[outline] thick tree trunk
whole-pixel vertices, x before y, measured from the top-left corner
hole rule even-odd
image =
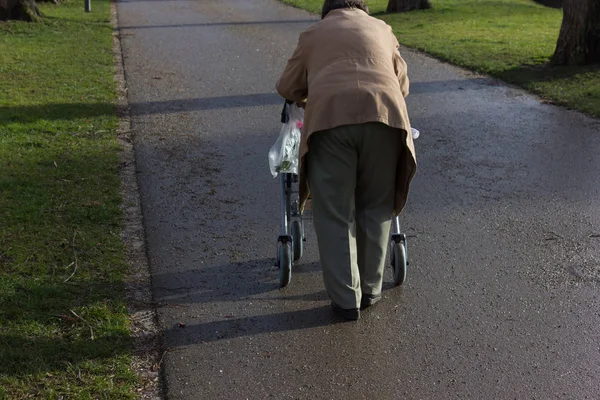
[[[563,65],[582,65],[600,63],[600,0],[564,0],[563,9],[563,20],[555,52],[551,60],[552,64]]]
[[[414,10],[423,9],[428,9],[432,7],[430,0],[389,0],[387,8],[387,12],[389,13],[406,12]]]
[[[37,6],[35,0],[0,0],[0,20],[12,20],[35,21],[40,20],[41,14]]]

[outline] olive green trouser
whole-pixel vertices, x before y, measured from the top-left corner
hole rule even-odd
[[[401,131],[380,123],[368,123],[357,125],[349,125],[311,134],[307,156],[307,175],[311,191],[313,216],[325,286],[330,299],[343,309],[359,308],[362,294],[376,295],[380,294],[393,209],[395,190],[396,167],[403,135]]]

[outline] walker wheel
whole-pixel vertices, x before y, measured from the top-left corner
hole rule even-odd
[[[402,241],[397,243],[393,242],[391,244],[391,263],[394,283],[397,287],[401,285],[406,281],[407,265],[407,258],[406,245],[404,241]]]
[[[280,286],[281,288],[286,287],[289,283],[291,279],[292,261],[292,248],[291,243],[279,243],[278,256],[279,270]]]
[[[302,257],[303,253],[303,245],[304,237],[303,232],[302,225],[301,221],[296,220],[292,222],[291,231],[292,240],[293,248],[293,261],[298,261]]]

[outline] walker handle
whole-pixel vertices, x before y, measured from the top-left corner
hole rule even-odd
[[[283,108],[281,114],[281,121],[283,124],[287,124],[289,121],[289,110],[288,105],[290,105],[294,103],[293,101],[289,100],[286,99],[284,103]]]

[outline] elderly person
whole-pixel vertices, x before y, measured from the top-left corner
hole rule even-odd
[[[381,299],[383,273],[392,217],[402,211],[406,201],[410,183],[416,169],[416,161],[405,100],[409,84],[406,64],[399,52],[399,44],[389,25],[368,15],[368,9],[362,0],[325,0],[321,20],[300,35],[298,45],[276,85],[278,93],[286,99],[305,105],[305,117],[300,150],[300,194],[303,206],[310,193],[324,282],[334,311],[349,320],[359,319],[360,311]]]

